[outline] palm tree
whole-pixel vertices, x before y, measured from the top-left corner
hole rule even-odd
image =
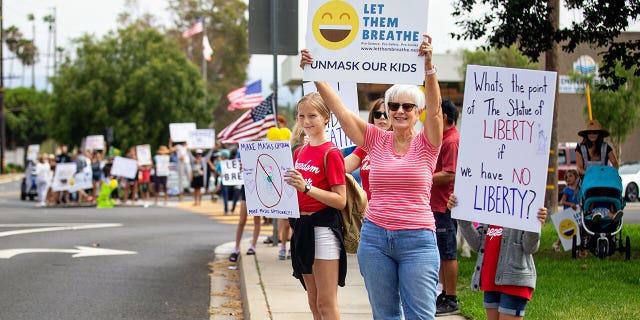
[[[35,89],[35,65],[37,61],[37,50],[35,50],[34,60],[32,64],[31,63],[32,69],[32,76],[31,74],[32,79],[32,83],[31,85],[32,89]],[[35,17],[32,13],[27,15],[28,21],[32,21],[32,37],[34,43],[36,36]]]
[[[24,78],[25,78],[24,74],[26,67],[35,65],[38,52],[37,48],[35,45],[33,40],[24,39],[20,39],[18,43],[19,44],[16,55],[20,61],[23,66],[22,73],[22,86],[24,86]],[[35,87],[33,83],[32,82],[32,87]]]
[[[12,25],[7,28],[3,31],[4,33],[4,38],[5,42],[9,51],[14,54],[14,57],[10,58],[11,62],[9,68],[9,75],[11,76],[13,72],[13,61],[17,54],[19,46],[20,39],[22,39],[23,34],[16,26]]]

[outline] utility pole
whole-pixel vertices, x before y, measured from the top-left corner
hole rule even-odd
[[[544,202],[546,207],[553,213],[557,212],[558,200],[557,158],[558,138],[557,128],[558,124],[558,92],[556,89],[555,101],[555,105],[553,113],[553,119],[548,166],[547,181],[545,198]],[[554,40],[550,49],[545,52],[545,71],[558,71],[559,59],[559,44]],[[547,0],[547,4],[550,10],[548,14],[549,19],[553,26],[555,32],[559,29],[560,4],[560,0]]]
[[[4,86],[4,67],[3,69],[4,62],[3,47],[4,39],[2,29],[3,31],[3,2],[4,1],[0,0],[0,141],[0,174],[5,174],[5,169],[4,163],[6,146],[5,127],[5,122],[4,93],[5,95]]]

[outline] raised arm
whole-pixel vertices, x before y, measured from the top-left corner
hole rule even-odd
[[[345,168],[345,172],[350,173],[357,169],[361,164],[362,159],[356,155],[353,152],[344,158]]]
[[[436,147],[440,146],[442,139],[443,125],[442,121],[441,98],[440,88],[437,80],[436,69],[432,62],[432,57],[433,49],[431,44],[432,39],[429,35],[425,34],[423,36],[423,41],[420,47],[419,56],[424,56],[424,63],[425,77],[424,81],[425,85],[426,107],[426,115],[424,121],[424,127],[423,132],[426,138],[432,145]]]
[[[361,146],[364,142],[364,138],[366,130],[366,122],[350,111],[346,108],[340,98],[331,86],[326,82],[315,82],[316,88],[330,110],[336,117],[341,125],[344,132],[356,145]],[[313,59],[308,49],[303,49],[301,52],[301,63],[300,65],[304,70],[304,66],[312,63]]]

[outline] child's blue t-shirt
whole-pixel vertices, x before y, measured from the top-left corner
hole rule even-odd
[[[566,197],[566,200],[571,203],[576,204],[578,204],[578,194],[575,190],[568,187],[565,187],[562,192]],[[570,207],[569,205],[563,205],[563,209],[566,209]]]

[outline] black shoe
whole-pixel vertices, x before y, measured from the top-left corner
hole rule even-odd
[[[446,295],[444,291],[437,296],[436,303],[436,307],[438,307],[442,304],[445,299]]]
[[[436,316],[440,316],[451,315],[460,313],[459,307],[457,301],[454,301],[450,299],[444,299],[442,303],[438,306],[436,308]]]
[[[229,260],[231,262],[236,262],[238,258],[238,254],[239,255],[237,252],[234,252],[230,255]]]

